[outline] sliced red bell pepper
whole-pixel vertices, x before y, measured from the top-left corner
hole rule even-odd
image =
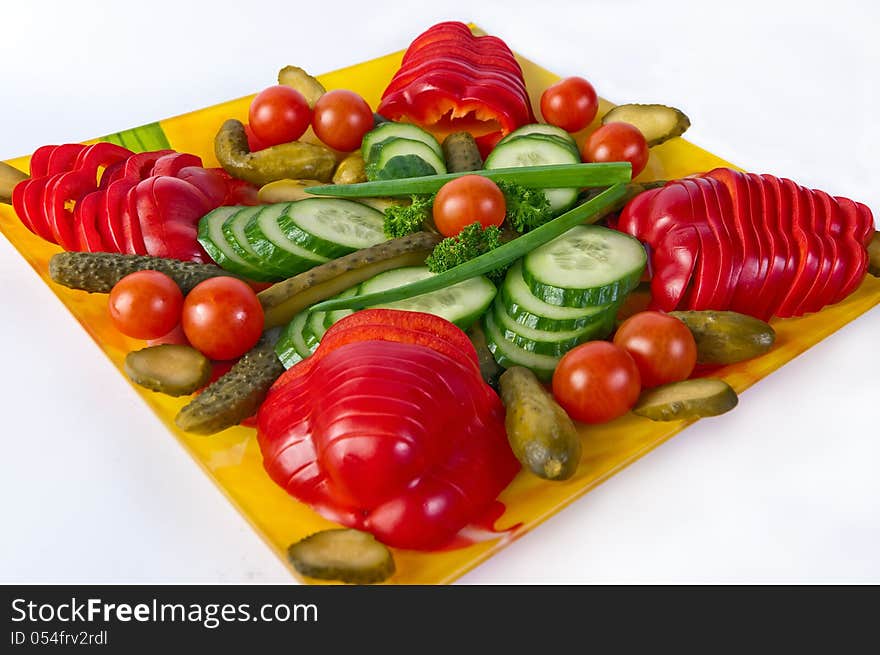
[[[663,238],[668,231],[682,225],[694,223],[693,209],[687,187],[681,184],[667,183],[653,199],[646,213],[632,214],[636,219],[635,229],[631,234],[655,247]]]
[[[866,247],[871,243],[875,230],[875,225],[873,215],[869,207],[860,202],[855,202],[858,211],[859,223],[859,229],[857,234],[860,238],[859,241]]]
[[[148,254],[142,232],[137,204],[137,189],[141,183],[130,188],[118,206],[119,216],[119,224],[121,224],[125,253],[144,255]]]
[[[815,274],[811,280],[805,282],[803,294],[795,310],[795,315],[800,315],[821,309],[820,298],[821,292],[828,281],[832,266],[832,246],[825,232],[826,217],[823,203],[815,191],[802,187],[802,192],[809,199],[812,224],[812,228],[809,232],[816,245],[818,256],[818,267]]]
[[[215,206],[221,206],[229,193],[229,188],[224,178],[211,169],[206,169],[199,166],[188,166],[180,169],[175,176],[179,179],[183,180],[191,184],[201,191],[210,201]]]
[[[721,269],[723,262],[729,267],[729,249],[722,249],[721,244],[711,227],[704,196],[699,183],[695,179],[686,178],[673,183],[682,185],[686,190],[691,202],[691,224],[698,236],[700,245],[700,253],[693,276],[693,285],[686,297],[686,308],[710,308],[712,298],[716,295],[721,276]]]
[[[136,182],[146,179],[150,176],[153,167],[158,159],[166,155],[175,153],[173,150],[161,150],[138,153],[128,159],[124,168],[123,177],[127,178]]]
[[[63,144],[54,147],[49,155],[45,175],[50,176],[55,175],[73,170],[76,160],[79,155],[87,146],[79,144]]]
[[[395,77],[386,89],[385,94],[391,94],[405,88],[422,77],[441,69],[443,73],[460,75],[469,81],[478,77],[481,81],[490,80],[509,87],[520,95],[527,98],[527,92],[522,77],[501,69],[490,69],[482,68],[477,64],[449,56],[439,55],[410,66]]]
[[[680,305],[687,294],[700,253],[700,245],[698,233],[690,224],[666,232],[665,236],[652,249],[651,307],[665,311],[674,311]]]
[[[756,276],[756,284],[749,304],[753,309],[750,315],[767,320],[766,308],[769,302],[766,294],[762,295],[762,291],[769,291],[766,286],[772,262],[773,252],[771,232],[772,228],[768,223],[764,207],[763,188],[756,176],[746,173],[742,173],[748,194],[749,210],[747,214],[757,246],[757,252],[759,267]]]
[[[722,250],[728,250],[727,262],[721,266],[719,273],[719,279],[715,294],[710,300],[710,308],[717,309],[724,309],[728,307],[733,296],[736,281],[741,271],[743,258],[742,245],[738,238],[734,227],[728,224],[724,217],[732,213],[732,203],[726,187],[714,178],[704,177],[699,177],[695,180],[700,184],[704,194],[707,210],[707,216],[717,237],[722,245]]]
[[[25,179],[15,185],[11,198],[13,207],[18,217],[28,230],[40,236],[30,217],[27,205],[24,200],[26,191],[28,187],[34,184],[38,180],[30,179]]]
[[[113,182],[122,178],[124,173],[125,161],[120,161],[106,167],[100,177],[100,182],[98,186],[99,190],[104,190]]]
[[[138,183],[130,179],[122,178],[110,184],[104,192],[99,208],[98,219],[98,228],[105,246],[109,252],[128,253],[125,240],[122,215],[127,202],[127,193]]]
[[[56,145],[45,145],[36,149],[30,158],[29,167],[31,178],[39,178],[48,175],[49,161],[51,155],[58,146]]]
[[[43,202],[49,223],[56,243],[66,250],[75,252],[79,247],[79,242],[73,228],[74,223],[73,208],[83,197],[97,189],[97,183],[94,175],[87,172],[74,170],[49,177],[44,191]]]
[[[74,212],[74,230],[78,243],[78,250],[86,252],[102,252],[107,251],[97,225],[98,212],[103,194],[98,191],[94,191],[82,198],[76,205]]]
[[[814,297],[807,307],[807,311],[818,311],[826,305],[830,304],[846,281],[847,265],[850,256],[847,252],[841,236],[843,231],[843,221],[842,212],[837,202],[828,194],[819,190],[813,190],[813,194],[821,205],[825,221],[824,226],[825,230],[826,254],[830,251],[830,269],[824,284],[818,288]]]
[[[863,218],[860,214],[858,203],[843,197],[836,197],[837,203],[841,209],[844,226],[844,237],[840,242],[844,250],[849,256],[845,280],[840,290],[832,299],[832,303],[839,302],[855,290],[863,279],[867,271],[868,256],[864,246],[860,241],[863,231]]]
[[[812,203],[808,191],[788,179],[783,179],[783,184],[791,200],[794,233],[799,252],[798,269],[792,285],[780,307],[778,316],[789,317],[798,315],[796,311],[816,277],[820,265],[821,245],[817,237],[812,233],[813,227]]]
[[[192,184],[176,178],[161,176],[142,181],[138,184],[136,205],[142,233],[147,253],[153,256],[174,258],[186,261],[208,262],[212,261],[196,239],[199,219],[214,207],[208,198]]]
[[[202,161],[200,157],[187,153],[172,152],[172,153],[161,156],[154,163],[149,175],[151,177],[165,175],[177,177],[180,169],[191,166],[202,167]]]
[[[74,170],[90,173],[97,181],[104,176],[100,176],[98,171],[125,161],[135,153],[123,147],[107,142],[101,142],[87,147],[80,151],[73,166]]]
[[[637,237],[641,236],[644,217],[649,216],[651,204],[659,193],[661,192],[662,188],[655,188],[643,192],[638,195],[627,203],[617,219],[616,225],[616,229]]]

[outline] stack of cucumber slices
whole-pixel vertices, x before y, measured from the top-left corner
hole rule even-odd
[[[361,151],[365,164],[365,172],[369,180],[397,179],[447,173],[441,146],[431,134],[414,125],[405,123],[386,122],[379,125],[364,136]]]
[[[199,221],[198,240],[217,265],[230,272],[256,281],[272,281],[287,278],[327,261],[387,240],[383,231],[384,213],[363,204],[349,200],[328,198],[310,198],[294,202],[244,207],[238,206],[220,206]]]
[[[379,306],[385,308],[424,312],[441,316],[465,330],[484,315],[496,295],[496,288],[485,276],[478,276],[446,288],[409,299]],[[353,310],[343,310],[324,312],[307,310],[296,315],[282,333],[276,346],[276,353],[285,367],[289,368],[314,352],[324,334],[334,323],[353,312]],[[345,298],[393,289],[434,275],[424,266],[413,266],[385,271],[337,295]]]
[[[523,126],[502,138],[489,155],[485,162],[485,169],[492,169],[559,164],[581,164],[581,157],[576,143],[568,132],[552,125],[537,123]],[[554,215],[558,215],[571,208],[577,201],[578,189],[574,188],[544,189]]]
[[[556,239],[534,250],[510,268],[490,311],[483,317],[488,347],[502,367],[518,365],[531,369],[540,379],[549,380],[561,356],[575,346],[588,340],[604,338],[612,331],[619,304],[638,284],[648,259],[641,244],[631,236],[606,228],[592,225],[575,227]]]

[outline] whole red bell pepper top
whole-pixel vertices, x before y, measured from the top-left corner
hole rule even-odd
[[[728,309],[762,318],[800,316],[841,300],[857,287],[866,274],[868,257],[866,248],[874,232],[873,215],[863,204],[798,185],[790,180],[766,175],[747,174],[721,167],[699,177],[669,182],[661,188],[640,194],[624,208],[614,226],[650,245],[652,305],[657,309]]]
[[[447,22],[435,25],[414,40],[404,55],[400,67],[383,94],[377,113],[390,119],[411,122],[441,134],[463,129],[477,137],[496,133],[504,135],[523,125],[535,121],[521,69],[513,54],[503,41],[495,37],[473,35],[465,23]]]
[[[330,329],[314,355],[291,368],[275,383],[258,414],[258,439],[268,474],[278,484],[330,520],[373,533],[383,543],[401,548],[434,549],[447,545],[460,530],[482,515],[521,467],[511,453],[504,428],[504,412],[498,396],[481,380],[474,354],[452,348],[467,338],[457,327],[436,317],[392,310],[367,310],[343,319]],[[433,334],[426,328],[440,325]]]

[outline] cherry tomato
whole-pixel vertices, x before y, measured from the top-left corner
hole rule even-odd
[[[625,351],[611,343],[603,341],[595,341],[583,344],[571,350],[562,357],[553,375],[552,386],[554,397],[573,419],[587,423],[603,423],[625,414],[637,401],[641,388],[639,371],[633,358]]]
[[[168,276],[157,271],[147,270],[130,274],[122,278],[112,289],[109,295],[109,313],[114,326],[125,335],[140,339],[157,339],[169,333],[180,321],[183,302],[183,295],[176,283]]]
[[[253,100],[249,109],[249,127],[260,143],[270,146],[297,140],[309,126],[312,116],[311,110],[305,98],[299,91],[285,85],[275,85],[262,90]]]
[[[547,88],[541,96],[540,107],[542,115],[547,122],[570,132],[576,132],[586,127],[595,117],[598,110],[598,98],[594,88],[586,79],[579,77],[570,77],[559,81]]]
[[[358,149],[361,145],[364,135],[374,127],[374,119],[372,111],[364,99],[356,93],[346,90],[334,90],[326,93],[315,104],[312,125],[315,133],[321,141],[331,148],[341,151],[348,152]]]
[[[264,316],[262,307],[254,291],[244,281],[229,277],[217,277],[203,281],[191,290],[183,303],[182,324],[185,335],[192,345],[212,360],[229,360],[243,355],[257,343],[263,330]]]
[[[506,212],[506,203],[503,193],[493,181],[480,175],[466,175],[448,182],[438,191],[433,204],[433,218],[438,231],[446,237],[456,236],[464,227],[478,221],[484,228],[492,225],[499,226],[504,220]]]
[[[248,142],[249,152],[257,152],[266,148],[270,145],[264,142],[257,137],[250,125],[246,124],[244,127]]]
[[[640,130],[631,124],[620,122],[613,122],[602,126],[592,133],[583,145],[582,156],[585,161],[592,162],[612,162],[629,161],[632,166],[632,178],[636,177],[646,166],[649,156],[649,152],[646,140]]]
[[[639,370],[642,386],[647,388],[687,379],[693,371],[697,357],[697,347],[692,333],[682,321],[663,313],[655,311],[645,311],[633,315],[621,324],[614,337],[614,344],[628,352],[634,360]]]

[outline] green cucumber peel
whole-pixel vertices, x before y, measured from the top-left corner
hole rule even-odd
[[[373,306],[407,299],[444,288],[483,274],[515,261],[534,249],[554,239],[577,225],[595,222],[620,206],[620,202],[631,197],[631,189],[623,184],[615,184],[586,203],[571,210],[535,229],[486,253],[437,275],[396,288],[350,298],[337,298],[324,301],[313,306],[311,311],[328,311],[344,309],[362,309]]]
[[[330,185],[309,187],[304,190],[313,195],[357,198],[366,197],[376,197],[403,196],[434,193],[449,181],[465,175],[480,175],[496,181],[506,181],[534,188],[574,188],[601,187],[630,182],[631,176],[631,166],[629,162],[610,162],[606,163],[563,164],[540,166],[518,167],[471,171],[389,180],[382,180],[344,185]]]

